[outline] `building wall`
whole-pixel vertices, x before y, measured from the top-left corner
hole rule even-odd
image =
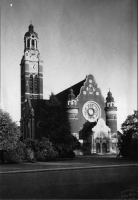
[[[117,122],[116,107],[112,108],[106,108],[105,110],[106,105],[100,89],[98,87],[93,75],[91,75],[91,74],[87,76],[85,81],[82,87],[81,85],[80,91],[75,100],[76,100],[76,107],[78,110],[78,114],[76,118],[70,117],[74,115],[73,113],[75,109],[72,106],[68,107],[69,119],[71,127],[71,130],[72,134],[78,133],[79,135],[79,139],[84,142],[82,142],[83,144],[82,145],[81,154],[89,154],[98,152],[100,153],[111,152],[112,150],[112,146],[114,146],[117,144],[113,144],[112,135],[112,133],[117,133]],[[97,138],[93,138],[96,133],[95,131],[92,131],[97,125],[101,120],[102,122],[101,126],[105,128],[104,129],[102,128],[98,133],[102,136],[97,136]],[[96,113],[98,109],[100,114],[96,117],[92,117],[97,115],[89,115],[90,107],[94,108],[96,105],[96,109],[91,109],[94,111],[90,111]],[[79,153],[77,152],[80,156],[80,151]]]

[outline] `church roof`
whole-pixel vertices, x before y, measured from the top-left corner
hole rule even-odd
[[[72,86],[71,87],[70,89],[70,87],[57,94],[56,93],[56,98],[57,96],[58,100],[64,103],[66,103],[68,99],[68,95],[70,94],[70,90],[71,88],[72,89],[75,96],[78,96],[80,92],[80,88],[85,84],[83,83],[87,80],[85,79],[76,84]]]

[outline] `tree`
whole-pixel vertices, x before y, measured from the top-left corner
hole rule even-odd
[[[1,109],[0,110],[0,160],[4,162],[20,163],[21,162],[25,159],[25,145],[20,141],[20,137],[21,135],[20,130],[16,122],[14,122],[9,114]]]
[[[125,135],[126,135],[128,131],[131,131],[134,135],[135,133],[137,137],[138,135],[138,111],[134,111],[134,114],[127,116],[126,120],[124,122],[121,127],[122,130]]]
[[[48,138],[50,142],[52,142],[54,146],[58,152],[60,156],[65,157],[71,151],[76,148],[76,144],[78,143],[77,139],[72,135],[70,129],[70,125],[67,116],[66,107],[60,102],[58,100],[54,94],[51,94],[49,101],[46,102],[45,109],[41,110],[40,116],[41,115],[43,119],[43,129],[42,129],[44,137]]]
[[[120,154],[124,157],[133,158],[138,158],[138,111],[134,111],[134,114],[127,116],[126,120],[124,122],[121,127],[121,128],[123,132],[123,136],[122,134],[121,140],[118,146],[119,146],[120,150]]]
[[[16,122],[14,122],[9,114],[10,113],[4,112],[1,108],[0,111],[0,150],[7,150],[11,149],[10,150],[15,148],[16,147],[18,142],[21,135],[19,127],[17,126]]]

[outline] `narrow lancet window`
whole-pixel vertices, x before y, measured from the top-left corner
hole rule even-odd
[[[33,75],[30,75],[30,94],[34,93],[33,92]]]
[[[36,95],[38,92],[38,77],[39,76],[35,75],[34,86],[35,91],[34,92]]]
[[[33,39],[32,41],[32,47],[34,50],[35,47],[35,43]]]
[[[27,46],[29,49],[30,45],[30,39],[28,39],[27,42]]]

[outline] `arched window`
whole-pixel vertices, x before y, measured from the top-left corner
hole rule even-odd
[[[34,50],[35,46],[35,42],[33,38],[32,40],[32,47]]]
[[[30,39],[28,39],[27,42],[27,46],[29,49],[30,45]]]
[[[33,92],[33,75],[30,75],[30,94],[34,93]],[[31,97],[31,96],[30,95],[30,97]]]

